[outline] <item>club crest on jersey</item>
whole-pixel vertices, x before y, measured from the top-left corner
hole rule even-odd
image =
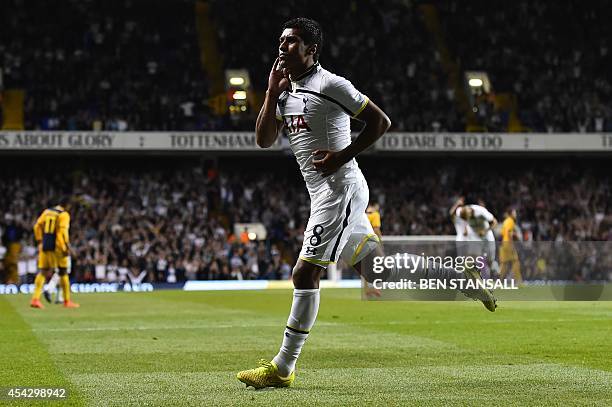
[[[308,98],[304,97],[302,100],[304,104],[303,111],[303,113],[307,113],[308,111],[307,106]]]
[[[312,131],[308,125],[305,120],[304,115],[292,115],[290,116],[285,116],[283,119],[286,127],[290,133],[296,133],[302,130]]]

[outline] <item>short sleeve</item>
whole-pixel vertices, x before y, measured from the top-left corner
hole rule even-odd
[[[366,106],[369,100],[367,97],[356,89],[351,82],[344,78],[339,76],[333,75],[326,82],[326,83],[322,89],[322,93],[329,98],[348,114],[353,117],[357,116]]]
[[[488,222],[492,222],[494,219],[494,217],[491,212],[490,212],[485,208],[481,206],[475,206],[474,208],[474,212],[476,216],[481,216],[485,218]]]
[[[376,227],[380,228],[381,226],[381,221],[379,212],[372,212],[369,217],[370,218],[370,222],[372,226],[372,227],[376,228]]]

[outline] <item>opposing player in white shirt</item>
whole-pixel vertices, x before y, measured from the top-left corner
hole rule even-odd
[[[498,222],[494,215],[483,206],[479,205],[465,205],[463,198],[460,198],[450,210],[450,214],[456,230],[457,235],[456,237],[458,250],[460,255],[481,255],[486,254],[489,266],[494,269],[498,268],[496,260],[496,252],[495,239],[493,231]]]
[[[272,361],[261,360],[260,367],[237,373],[237,378],[248,385],[258,388],[269,387],[288,387],[293,383],[295,366],[304,343],[316,319],[320,302],[319,280],[326,267],[341,258],[360,272],[363,258],[378,247],[379,241],[365,213],[369,198],[368,185],[354,157],[376,142],[390,126],[390,121],[386,114],[347,80],[324,69],[318,62],[322,41],[321,27],[314,21],[303,17],[285,22],[279,41],[279,54],[269,75],[268,90],[256,124],[257,145],[264,148],[272,146],[276,141],[280,131],[284,131],[298,163],[311,198],[310,216],[304,235],[303,245],[292,275],[294,290],[293,301],[280,351]],[[351,142],[350,121],[351,116],[365,123],[365,127],[356,139]]]

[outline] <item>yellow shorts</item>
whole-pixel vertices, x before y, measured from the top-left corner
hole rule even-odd
[[[61,254],[56,254],[57,260],[57,267],[62,268],[69,268],[69,256],[68,256]]]
[[[509,242],[502,242],[499,253],[500,263],[510,262],[518,260],[518,255],[513,243]]]
[[[63,255],[62,253],[47,251],[39,252],[38,259],[38,269],[43,269],[68,268],[69,266],[69,256]]]
[[[40,251],[38,255],[38,268],[42,270],[49,269],[53,269],[57,268],[57,257],[55,252],[47,251]]]

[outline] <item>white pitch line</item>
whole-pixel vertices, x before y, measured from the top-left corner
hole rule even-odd
[[[56,328],[32,328],[32,332],[85,332],[108,331],[124,331],[135,330],[139,331],[158,330],[221,329],[269,327],[271,328],[283,325],[278,323],[254,324],[236,323],[238,324],[210,324],[190,325],[168,326],[135,326],[117,327],[113,326],[107,327],[88,327]],[[348,323],[324,321],[318,321],[315,326],[325,326],[329,327],[340,326],[372,326],[405,325],[439,325],[463,324],[464,322],[444,320],[420,320],[418,321],[399,321],[377,322],[355,322]],[[555,323],[595,321],[607,322],[609,319],[600,318],[592,319],[578,318],[574,319],[499,319],[488,321],[485,324],[491,324],[526,323],[538,323],[542,322]],[[23,331],[21,330],[6,330],[3,332],[14,331]]]
[[[137,330],[141,331],[154,330],[175,330],[206,329],[220,329],[243,328],[270,327],[281,327],[283,324],[273,323],[269,324],[217,324],[195,325],[173,326],[146,326],[124,327],[98,327],[66,328],[33,328],[32,332],[65,332],[80,331],[84,332],[107,331],[124,331]],[[329,326],[340,325],[336,323],[321,322],[317,325]]]

